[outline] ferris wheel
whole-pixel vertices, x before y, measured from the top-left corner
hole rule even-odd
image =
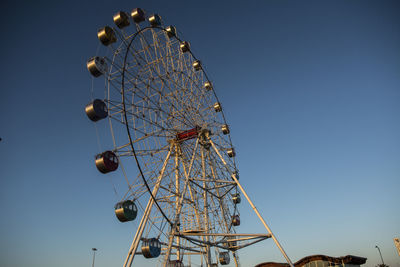
[[[87,67],[93,79],[104,78],[106,91],[101,99],[95,87],[91,102],[84,108],[90,120],[97,123],[108,118],[113,146],[95,156],[95,164],[98,170],[105,174],[119,170],[122,181],[120,200],[115,204],[115,216],[121,222],[140,220],[123,266],[131,266],[136,257],[142,256],[161,266],[213,266],[233,264],[240,267],[238,250],[268,238],[273,239],[290,265],[292,263],[255,207],[239,182],[239,175],[235,160],[235,150],[230,137],[230,128],[224,117],[223,108],[201,62],[192,53],[190,43],[182,39],[174,26],[164,26],[161,17],[157,14],[146,16],[142,9],[136,7],[130,14],[121,11],[113,16],[115,27],[106,26],[98,30],[97,36],[104,50],[87,61]],[[267,234],[244,234],[237,231],[240,221],[239,205],[243,194],[267,229]]]

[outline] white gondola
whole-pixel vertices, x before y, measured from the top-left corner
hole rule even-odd
[[[213,107],[214,107],[215,112],[221,112],[222,110],[221,104],[218,102],[216,102]]]
[[[104,28],[99,29],[97,34],[98,36],[98,38],[103,45],[107,46],[117,41],[116,35],[114,31],[111,27],[107,26],[103,27]]]
[[[143,239],[142,244],[141,250],[144,257],[147,258],[155,258],[159,256],[161,252],[161,245],[160,241],[156,238],[152,238],[148,239]]]
[[[135,23],[139,23],[143,21],[145,21],[145,14],[143,10],[139,8],[136,8],[132,10],[131,15],[132,18]]]
[[[161,24],[161,18],[158,14],[154,14],[152,15],[148,18],[149,22],[152,27],[160,26]]]
[[[221,130],[224,135],[231,133],[230,132],[229,126],[226,124],[225,124],[221,126]]]
[[[219,261],[221,265],[228,265],[230,263],[230,259],[229,252],[220,252],[219,255]]]
[[[213,89],[212,83],[210,81],[206,81],[204,84],[204,88],[208,91]]]
[[[113,16],[113,20],[116,26],[121,29],[130,25],[129,16],[128,14],[122,11],[120,11]]]
[[[96,56],[91,58],[87,61],[87,68],[90,73],[95,77],[98,77],[106,73],[107,71],[107,64],[104,58]]]
[[[201,61],[199,60],[195,60],[192,65],[195,71],[197,71],[201,70],[202,66],[201,65]]]
[[[234,148],[229,148],[231,149],[228,149],[227,153],[230,158],[231,156],[231,158],[236,156],[236,154]]]
[[[180,50],[184,53],[190,51],[190,46],[189,42],[185,41],[184,41],[180,43]]]
[[[172,36],[177,36],[176,29],[175,27],[171,25],[172,26],[169,26],[165,29],[169,38],[174,37]]]

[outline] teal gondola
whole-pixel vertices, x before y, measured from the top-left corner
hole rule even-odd
[[[125,222],[134,220],[137,216],[138,210],[136,204],[131,200],[127,200],[119,202],[115,205],[115,214],[119,221],[121,222]]]

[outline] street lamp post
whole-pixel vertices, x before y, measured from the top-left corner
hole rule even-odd
[[[94,267],[95,261],[95,254],[97,250],[96,248],[92,248],[93,254],[93,258],[92,267]]]
[[[385,266],[383,258],[379,247],[376,245],[375,247],[377,248],[381,258],[382,262],[382,266],[384,267]]]

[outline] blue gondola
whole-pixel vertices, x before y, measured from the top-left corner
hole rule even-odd
[[[145,258],[155,258],[159,256],[161,252],[161,245],[160,241],[156,238],[151,238],[149,239],[143,239],[142,242],[142,248],[141,246],[142,253]]]

